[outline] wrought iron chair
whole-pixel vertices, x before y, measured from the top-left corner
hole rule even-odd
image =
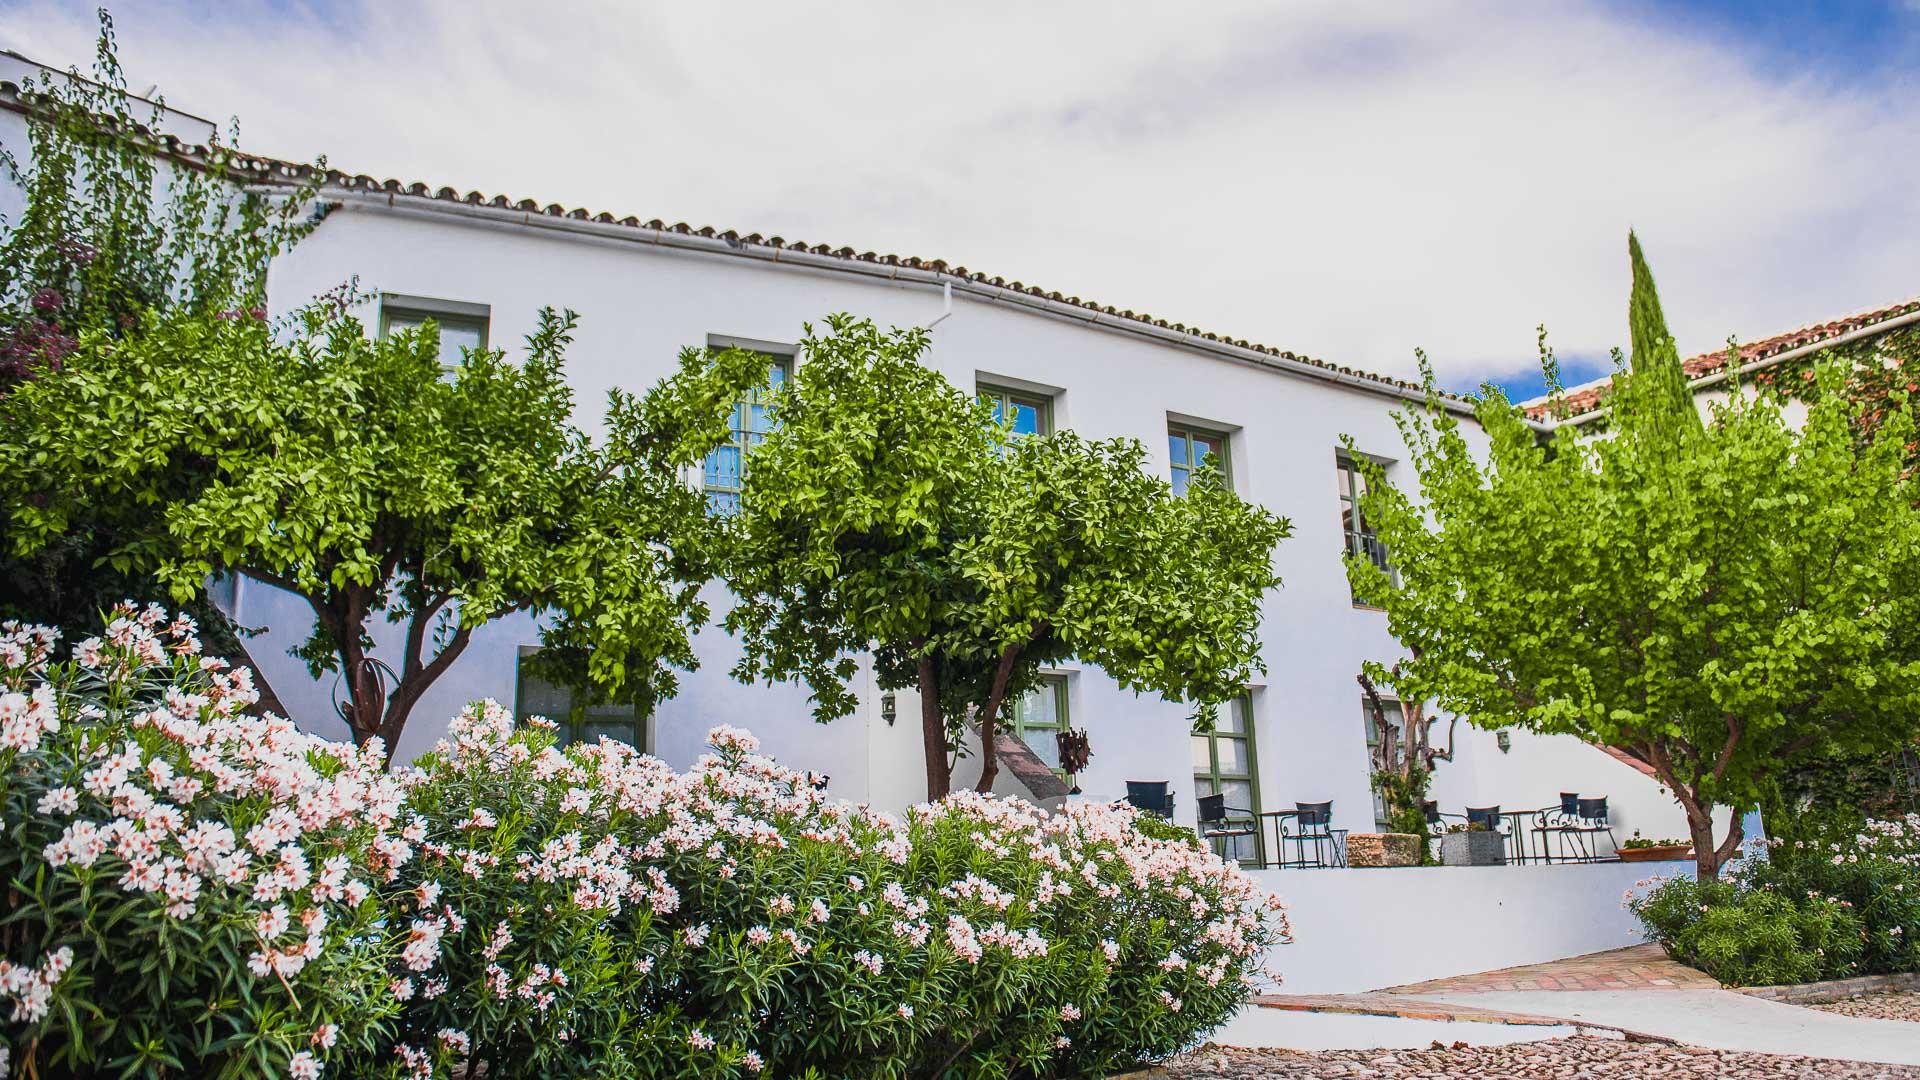
[[[1315,803],[1296,802],[1295,811],[1282,817],[1279,837],[1284,855],[1286,843],[1291,842],[1296,846],[1297,858],[1292,860],[1283,859],[1280,865],[1304,868],[1346,867],[1345,841],[1348,830],[1331,827],[1332,801]],[[1284,826],[1289,817],[1294,823],[1294,831],[1288,832]]]
[[[1174,800],[1169,781],[1130,781],[1125,781],[1127,790],[1126,801],[1137,808],[1170,819],[1173,813]]]
[[[1227,807],[1223,793],[1198,797],[1197,802],[1197,814],[1201,836],[1223,859],[1230,858],[1239,859],[1238,855],[1228,853],[1238,851],[1240,838],[1250,836],[1254,839],[1254,865],[1264,865],[1264,839],[1258,819],[1250,809]]]
[[[1501,836],[1507,860],[1516,863],[1524,861],[1524,852],[1517,852],[1519,837],[1507,825],[1507,816],[1500,805],[1487,807],[1465,807],[1465,819],[1469,827],[1480,825],[1487,831]]]
[[[1574,793],[1562,792],[1559,806],[1543,809],[1538,816],[1539,846],[1544,860],[1550,862],[1596,862],[1602,859],[1598,846],[1599,837],[1606,836],[1609,847],[1617,848],[1609,819],[1607,797],[1583,798]],[[1549,838],[1558,838],[1559,854],[1557,860],[1548,849]]]

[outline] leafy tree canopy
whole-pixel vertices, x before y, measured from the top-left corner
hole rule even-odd
[[[774,398],[775,431],[749,455],[728,580],[739,599],[726,621],[745,643],[739,678],[805,679],[823,722],[853,711],[854,653],[871,651],[881,687],[920,689],[930,797],[942,797],[950,784],[949,760],[970,722],[981,725],[984,791],[994,779],[993,725],[1038,678],[1041,667],[1072,657],[1098,666],[1130,689],[1196,702],[1205,721],[1260,668],[1257,631],[1262,595],[1279,584],[1271,554],[1290,524],[1203,478],[1182,498],[1148,469],[1144,449],[1134,439],[1092,441],[1066,431],[1017,439],[993,422],[991,410],[918,362],[929,341],[924,330],[881,331],[868,321],[834,315],[824,336],[807,332],[797,373]]]
[[[104,12],[93,71],[27,79],[21,90],[28,120],[26,146],[0,146],[0,167],[24,199],[13,218],[0,217],[0,427],[13,424],[17,407],[5,400],[17,382],[58,371],[84,332],[111,338],[127,333],[147,314],[248,314],[263,304],[266,264],[306,235],[318,221],[308,207],[314,184],[271,196],[248,190],[231,140],[190,158],[160,137],[164,109],[130,97],[117,57],[112,21]],[[68,508],[66,533],[21,556],[7,514],[0,510],[0,616],[59,625],[80,634],[97,623],[100,613],[123,599],[158,600],[164,590],[144,574],[105,563],[104,556],[123,542],[114,508]],[[238,645],[210,605],[194,604],[216,650],[231,651]]]
[[[1400,419],[1419,482],[1419,502],[1389,486],[1377,467],[1361,507],[1391,552],[1399,584],[1364,559],[1347,561],[1355,589],[1383,599],[1393,634],[1414,653],[1412,680],[1447,708],[1488,729],[1515,725],[1613,747],[1648,765],[1687,811],[1701,873],[1712,876],[1742,841],[1738,815],[1725,838],[1715,838],[1712,810],[1755,806],[1778,769],[1808,754],[1889,747],[1912,735],[1920,709],[1920,492],[1903,462],[1915,425],[1904,392],[1888,395],[1885,413],[1864,439],[1844,395],[1824,394],[1796,431],[1772,394],[1739,394],[1702,418],[1690,396],[1638,241],[1630,238],[1632,364],[1615,375],[1607,434],[1590,438],[1564,427],[1547,444],[1492,386],[1476,411],[1491,443],[1481,463],[1454,418],[1437,408]],[[1842,362],[1821,364],[1816,378],[1836,390],[1848,377]]]
[[[176,597],[192,596],[214,572],[241,572],[305,597],[316,615],[316,633],[301,652],[315,671],[342,670],[351,698],[349,721],[356,739],[379,735],[393,748],[419,695],[457,658],[478,626],[516,610],[555,615],[543,663],[607,696],[645,706],[674,691],[674,669],[695,663],[687,636],[708,618],[697,589],[713,574],[715,528],[682,472],[727,436],[727,406],[764,371],[752,353],[687,351],[677,373],[643,397],[612,393],[603,438],[590,441],[576,426],[562,362],[575,317],[546,311],[522,361],[482,349],[443,372],[435,327],[373,340],[342,302],[311,305],[284,336],[260,319],[147,313],[123,338],[85,330],[59,375],[22,383],[9,402],[16,422],[0,442],[0,469],[15,509],[13,539],[22,553],[66,535],[76,516],[115,507],[123,530],[109,558],[121,570],[153,573]],[[371,657],[368,627],[376,614],[406,626],[404,656],[385,681]]]

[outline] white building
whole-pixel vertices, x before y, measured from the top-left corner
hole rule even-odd
[[[803,323],[843,310],[889,325],[937,325],[927,362],[954,383],[1030,405],[1039,424],[1143,441],[1157,470],[1171,476],[1179,453],[1196,444],[1222,446],[1228,480],[1239,494],[1293,520],[1294,532],[1275,556],[1286,584],[1266,597],[1262,636],[1267,673],[1234,711],[1246,734],[1189,735],[1185,705],[1130,694],[1094,667],[1064,666],[1019,711],[1036,747],[1050,746],[1049,722],[1087,730],[1094,756],[1078,781],[1087,799],[1118,799],[1129,780],[1169,782],[1180,820],[1193,821],[1196,792],[1222,785],[1231,805],[1266,811],[1331,800],[1335,827],[1371,832],[1376,818],[1358,673],[1363,662],[1398,656],[1383,613],[1352,600],[1341,556],[1356,541],[1340,450],[1342,435],[1389,464],[1407,455],[1391,415],[1421,401],[1419,387],[935,262],[603,214],[333,172],[319,195],[335,208],[312,235],[270,268],[270,299],[281,313],[352,277],[379,295],[378,310],[362,313],[371,330],[436,317],[446,343],[517,348],[544,305],[576,309],[581,321],[567,364],[580,402],[578,420],[591,431],[608,388],[645,389],[670,371],[686,345],[742,344],[790,359]],[[683,677],[680,694],[644,718],[600,712],[586,719],[605,731],[626,727],[645,748],[682,768],[701,752],[704,733],[719,721],[751,728],[781,761],[830,775],[833,792],[897,808],[924,796],[924,762],[912,692],[888,700],[863,672],[856,714],[824,726],[813,722],[802,686],[741,685],[729,677],[738,647],[716,624],[699,635],[700,669]],[[1618,835],[1685,836],[1684,817],[1648,776],[1604,751],[1566,737],[1484,732],[1460,725],[1456,758],[1438,769],[1432,793],[1446,811],[1497,804],[1511,810],[1558,805],[1562,791],[1607,797]],[[520,678],[520,658],[540,640],[534,620],[518,615],[487,626],[416,707],[397,754],[404,759],[427,749],[464,702],[490,696],[527,713],[567,713],[567,694]],[[308,637],[313,618],[304,601],[254,581],[226,582],[221,600],[241,625],[266,628],[249,646],[256,664],[292,717],[310,730],[344,738],[334,678],[312,679],[287,649]],[[25,124],[12,86],[0,86],[0,142],[25,149]],[[398,654],[398,627],[377,627],[383,656]],[[294,165],[264,173],[266,183],[290,182],[300,174]],[[1009,769],[1002,788],[1020,788]]]

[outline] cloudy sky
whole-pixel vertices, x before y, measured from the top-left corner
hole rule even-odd
[[[1079,4],[727,3],[214,0],[162,3],[114,3],[129,80],[205,117],[240,116],[243,147],[360,172],[817,242],[930,257],[1377,371],[1409,374],[1423,345],[1448,385],[1465,389],[1488,377],[1531,392],[1535,325],[1543,323],[1576,377],[1597,374],[1625,334],[1626,230],[1640,230],[1683,351],[1701,351],[1920,294],[1920,83],[1910,59],[1920,39],[1920,0],[1794,5],[1772,14],[1756,3]],[[92,4],[0,0],[0,44],[57,67],[87,60],[95,28]]]

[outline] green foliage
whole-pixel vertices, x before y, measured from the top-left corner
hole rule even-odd
[[[1838,396],[1815,403],[1799,431],[1789,425],[1775,396],[1746,394],[1718,406],[1703,424],[1677,380],[1678,360],[1634,243],[1633,367],[1615,375],[1608,434],[1592,438],[1562,427],[1548,446],[1494,387],[1476,408],[1490,446],[1479,456],[1455,418],[1436,407],[1400,420],[1420,486],[1419,502],[1390,487],[1374,466],[1362,508],[1393,555],[1399,588],[1366,560],[1348,560],[1355,590],[1383,597],[1393,635],[1417,655],[1424,683],[1440,706],[1486,728],[1519,726],[1616,747],[1648,764],[1687,811],[1701,873],[1711,876],[1740,843],[1739,826],[1715,844],[1712,807],[1754,807],[1783,766],[1826,747],[1871,752],[1911,739],[1920,707],[1920,493],[1903,465],[1915,424],[1903,396],[1865,442],[1854,439],[1852,409]],[[1828,363],[1818,377],[1837,387],[1846,372]]]
[[[23,555],[60,540],[81,516],[111,505],[123,528],[109,558],[120,570],[152,574],[179,598],[193,596],[211,573],[243,573],[305,597],[315,613],[315,635],[301,651],[315,671],[342,670],[352,696],[350,723],[357,740],[378,736],[394,747],[416,699],[460,654],[476,627],[516,610],[553,615],[547,663],[610,697],[647,707],[675,690],[674,668],[695,663],[687,636],[707,620],[697,591],[712,573],[717,531],[681,472],[725,436],[725,406],[760,373],[751,353],[686,353],[678,372],[645,397],[613,393],[602,440],[592,441],[572,424],[573,400],[562,369],[574,316],[545,311],[521,361],[482,349],[443,373],[433,326],[374,341],[341,304],[320,303],[304,310],[288,341],[259,320],[148,313],[123,339],[87,331],[59,375],[21,384],[10,401],[19,419],[0,440],[0,470],[15,505],[13,542]],[[372,676],[369,625],[379,615],[405,626],[405,646],[388,694]]]
[[[246,672],[200,656],[192,622],[128,606],[113,611],[103,637],[80,642],[71,660],[54,662],[52,631],[0,623],[0,811],[6,823],[0,870],[7,901],[0,919],[0,1002],[11,1000],[0,1034],[21,1076],[222,1077],[295,1076],[321,1052],[315,1032],[340,1049],[386,1047],[397,1008],[383,986],[400,943],[368,887],[383,871],[402,789],[378,756],[298,732],[289,721],[243,714],[255,698]]]
[[[247,190],[241,155],[216,140],[205,155],[189,158],[161,138],[162,108],[141,108],[128,94],[105,11],[92,74],[27,79],[21,90],[27,108],[27,146],[0,146],[0,165],[24,198],[17,216],[0,219],[0,429],[11,426],[20,406],[6,399],[17,382],[57,372],[84,334],[117,338],[149,314],[238,315],[263,304],[267,262],[306,235],[319,219],[307,213],[313,184],[271,197]],[[106,554],[125,542],[126,517],[147,515],[149,507],[102,506],[72,509],[66,533],[22,555],[9,513],[0,510],[0,616],[52,623],[78,635],[93,625],[99,611],[126,597],[155,600],[166,593],[148,574],[106,561]],[[209,604],[194,606],[218,648],[230,652],[236,643]],[[206,465],[188,461],[182,470]]]
[[[1645,928],[1672,955],[1734,985],[1766,985],[1920,971],[1920,816],[1870,822],[1858,832],[1830,827],[1820,839],[1773,844],[1770,853],[1756,852],[1741,860],[1724,880],[1660,879],[1628,903]]]
[[[918,362],[928,343],[924,330],[881,331],[865,320],[834,316],[824,337],[808,331],[798,371],[773,401],[777,430],[750,455],[728,581],[740,599],[726,623],[745,643],[740,678],[804,678],[814,693],[816,719],[827,721],[852,710],[853,654],[870,650],[882,688],[918,687],[937,707],[922,718],[928,745],[930,795],[945,793],[947,749],[958,744],[970,717],[995,719],[1037,679],[1040,667],[1070,657],[1099,666],[1129,689],[1197,702],[1205,725],[1217,704],[1240,692],[1259,664],[1256,634],[1262,595],[1277,584],[1270,552],[1291,526],[1216,484],[1195,484],[1184,499],[1145,469],[1145,450],[1134,440],[1089,441],[1067,431],[1015,440],[992,422],[990,410]]]

